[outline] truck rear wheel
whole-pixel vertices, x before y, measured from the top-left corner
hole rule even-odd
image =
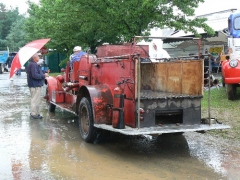
[[[79,128],[82,139],[86,141],[87,142],[93,142],[96,138],[97,132],[96,134],[96,129],[94,126],[93,115],[92,108],[90,102],[91,101],[87,98],[83,97],[81,100],[78,111],[79,115],[78,121],[79,125]]]
[[[236,85],[232,84],[225,84],[226,88],[226,92],[227,94],[228,100],[235,100],[236,98]]]

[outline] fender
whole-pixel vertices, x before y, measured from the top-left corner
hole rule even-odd
[[[80,90],[81,97],[88,95],[86,94],[88,91],[90,98],[93,112],[94,122],[97,124],[112,124],[112,113],[113,97],[111,91],[109,87],[105,85],[95,85],[91,86],[89,85],[85,85],[87,86],[82,86]]]
[[[48,87],[48,96],[47,100],[50,101],[52,101],[52,92],[55,91],[64,91],[64,88],[63,90],[62,85],[59,81],[59,80],[54,77],[50,76],[51,77],[46,77],[45,79],[45,83]]]
[[[234,68],[230,67],[229,62],[230,61],[223,61],[222,64],[222,74],[224,78],[225,83],[228,84],[239,84],[240,82],[240,77],[239,75],[240,71],[240,67],[239,63],[238,66]]]

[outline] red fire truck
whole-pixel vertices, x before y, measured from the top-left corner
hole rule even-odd
[[[46,91],[46,97],[50,112],[53,112],[57,106],[62,109],[78,115],[79,128],[81,136],[86,142],[93,142],[96,137],[97,132],[102,129],[120,133],[127,135],[159,135],[165,133],[179,133],[191,131],[199,131],[230,128],[228,126],[216,123],[211,125],[203,123],[201,116],[201,99],[203,96],[203,60],[180,60],[171,61],[162,59],[158,62],[152,62],[149,56],[149,45],[137,45],[135,40],[133,43],[118,45],[103,45],[98,47],[97,54],[87,54],[81,57],[80,61],[74,63],[71,69],[68,64],[64,70],[64,74],[56,77],[50,77],[46,78],[45,82],[47,86]],[[185,39],[192,40],[190,37]]]

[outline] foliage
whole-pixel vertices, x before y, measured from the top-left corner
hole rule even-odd
[[[92,52],[96,52],[96,47],[106,42],[111,43],[115,43],[130,42],[133,36],[138,35],[149,35],[150,29],[154,27],[162,28],[166,26],[170,28],[175,28],[181,30],[192,32],[197,34],[197,28],[202,28],[207,32],[213,34],[213,30],[206,24],[204,18],[193,18],[194,14],[194,9],[198,7],[198,2],[204,2],[204,0],[130,0],[108,0],[104,1],[100,0],[71,0],[67,1],[61,0],[40,0],[40,5],[29,2],[30,8],[28,12],[30,16],[27,21],[26,28],[29,40],[40,38],[51,38],[50,46],[62,53],[71,54],[74,46],[79,45],[86,49],[89,47]]]
[[[10,33],[17,35],[18,37],[19,38],[15,40],[23,39],[25,39],[24,38],[21,33],[22,26],[18,26],[15,28],[13,28],[13,25],[17,23],[18,21],[23,19],[23,16],[19,14],[18,8],[12,9],[14,8],[7,9],[5,5],[2,3],[0,3],[0,41],[0,45],[1,47],[5,47],[9,46],[9,43],[13,44],[14,43],[17,41],[13,42],[9,39],[7,41],[7,37],[8,37]],[[10,32],[14,29],[16,31],[12,32]],[[21,28],[21,29],[15,29],[17,28]],[[20,22],[23,23],[23,22],[24,21]]]
[[[24,30],[24,26],[26,18],[23,16],[18,16],[17,20],[12,24],[10,31],[6,38],[6,44],[8,44],[9,48],[13,51],[18,51],[19,49],[20,48],[27,43],[27,42],[24,37],[26,36],[26,32]]]
[[[49,76],[55,77],[62,74],[63,73],[49,73]]]

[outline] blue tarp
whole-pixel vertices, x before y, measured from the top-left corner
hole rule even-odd
[[[0,63],[6,63],[8,56],[8,51],[0,51]]]

